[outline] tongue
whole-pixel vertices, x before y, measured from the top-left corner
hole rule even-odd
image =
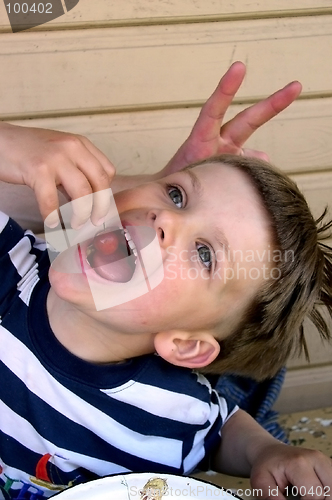
[[[118,282],[128,282],[132,277],[135,267],[135,256],[130,254],[127,245],[127,243],[122,231],[118,230],[102,234],[96,236],[91,247],[92,252],[88,259],[91,266],[101,277],[108,280]]]

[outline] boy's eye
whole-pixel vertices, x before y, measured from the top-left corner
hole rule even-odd
[[[210,270],[212,266],[212,257],[210,248],[208,246],[201,244],[197,244],[197,252],[199,256],[200,259],[204,265],[206,267]]]
[[[183,195],[181,191],[178,187],[174,186],[167,186],[169,196],[175,205],[179,208],[183,208],[184,201],[183,199]]]

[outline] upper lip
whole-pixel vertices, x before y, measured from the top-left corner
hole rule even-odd
[[[150,233],[143,230],[145,229],[153,231],[155,234],[154,228],[149,226],[145,224],[134,225],[125,221],[124,220],[123,226],[129,234],[136,248],[137,253],[139,253],[146,247],[151,243],[152,239]]]
[[[129,247],[131,255],[133,253],[135,256],[136,258],[138,254],[137,247],[130,233],[126,227],[124,227],[124,232],[125,238],[127,242],[127,246]]]
[[[135,229],[141,227],[151,228],[157,238],[158,243],[161,251],[162,257],[162,264],[164,264],[167,259],[167,253],[164,248],[160,245],[160,241],[153,225],[147,223],[137,224],[133,224],[126,220],[121,220],[123,228],[127,229],[135,245],[141,260],[142,260],[142,255],[141,257],[140,251],[145,247],[147,243],[144,239],[142,233],[138,230]]]
[[[141,240],[139,235],[135,229],[136,226],[135,226],[129,222],[124,220],[125,221],[121,221],[122,227],[126,230],[129,235],[135,246],[136,252],[140,251],[143,247]]]

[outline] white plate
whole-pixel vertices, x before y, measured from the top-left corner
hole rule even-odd
[[[55,496],[62,500],[166,500],[170,499],[187,500],[194,497],[196,500],[211,499],[235,500],[235,496],[229,490],[225,490],[209,483],[187,477],[183,477],[174,475],[146,473],[130,473],[107,477],[75,486]]]

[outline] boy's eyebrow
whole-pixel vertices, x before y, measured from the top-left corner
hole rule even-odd
[[[198,178],[194,172],[189,168],[187,167],[182,170],[182,172],[187,174],[188,175],[189,175],[193,190],[198,196],[200,196],[202,192],[202,187],[200,182]]]
[[[229,254],[229,250],[230,248],[228,240],[226,237],[225,233],[219,228],[215,228],[215,236],[217,243],[218,241],[219,246],[223,248],[227,254],[228,256]]]
[[[197,176],[196,175],[191,169],[191,167],[187,167],[180,171],[189,175],[192,186],[193,189],[196,195],[200,196],[202,193],[202,188],[201,183]],[[220,247],[224,249],[228,254],[229,251],[229,243],[227,238],[223,231],[219,228],[215,227],[215,238]]]

